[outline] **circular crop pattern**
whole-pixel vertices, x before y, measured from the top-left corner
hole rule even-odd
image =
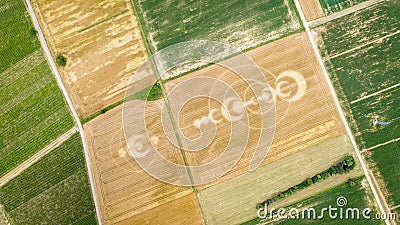
[[[213,181],[227,173],[241,158],[246,149],[250,138],[258,140],[249,164],[249,170],[255,170],[265,158],[272,142],[275,129],[275,98],[279,97],[292,101],[304,95],[305,84],[299,86],[294,94],[291,89],[287,90],[283,87],[287,84],[286,78],[294,79],[298,84],[302,84],[302,76],[296,72],[288,71],[281,74],[277,78],[274,91],[269,85],[264,75],[253,61],[237,50],[225,44],[207,41],[191,41],[174,45],[162,50],[143,63],[130,82],[125,98],[123,109],[123,128],[129,150],[130,156],[134,158],[141,168],[154,177],[169,184],[188,186],[205,184]],[[167,77],[168,71],[188,65],[202,63],[214,63],[235,53],[233,58],[216,63],[228,70],[238,78],[236,82],[244,87],[242,92],[238,92],[234,85],[216,77],[200,76],[191,77],[175,85],[166,93],[162,77]],[[146,118],[146,101],[137,99],[138,95],[148,97],[152,95],[152,88],[144,89],[151,86],[160,88],[162,92],[160,102],[160,108],[162,132],[168,142],[168,146],[179,149],[184,163],[183,165],[175,163],[167,159],[161,152],[166,149],[158,149],[152,140],[160,138],[148,134]],[[201,152],[210,147],[217,136],[218,128],[222,124],[228,124],[229,129],[228,140],[223,150],[209,162],[199,165],[190,165],[185,153]],[[191,119],[189,125],[199,131],[199,136],[193,137],[187,134],[179,121],[189,121],[187,114],[196,114],[184,110],[185,105],[194,100],[200,98],[207,99],[219,105],[210,104],[205,108],[206,113]],[[259,131],[257,137],[250,137],[251,126],[250,121],[253,115],[260,117],[260,123],[257,127]],[[193,111],[197,110],[196,106]]]

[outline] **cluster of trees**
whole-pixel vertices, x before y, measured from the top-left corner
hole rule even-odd
[[[57,54],[56,61],[56,62],[58,65],[63,67],[66,66],[67,62],[67,61],[66,57],[60,54],[58,56]]]
[[[264,207],[265,204],[269,205],[269,204],[287,197],[292,194],[296,192],[312,185],[313,184],[326,179],[337,174],[342,174],[354,169],[355,165],[355,159],[351,156],[349,155],[335,165],[332,166],[328,169],[310,178],[305,179],[303,182],[288,189],[275,195],[271,198],[257,205],[257,208]]]

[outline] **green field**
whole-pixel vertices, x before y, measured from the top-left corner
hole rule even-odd
[[[24,58],[28,55],[36,50],[40,47],[39,41],[37,40],[33,26],[31,23],[29,15],[26,11],[24,4],[24,1],[20,0],[6,1],[8,0],[0,0],[0,70],[0,74],[10,66],[16,63]]]
[[[357,102],[351,105],[352,115],[356,124],[357,129],[354,129],[354,132],[358,131],[362,132],[355,135],[359,146],[363,149],[372,147],[376,145],[381,144],[400,137],[400,115],[399,111],[400,101],[400,87],[398,87],[371,97],[362,101]],[[373,122],[374,116],[378,116],[378,121],[387,121],[391,123],[388,125],[374,125]]]
[[[1,163],[0,170],[0,176],[5,174],[27,159],[35,153],[46,146],[53,140],[73,127],[73,121],[65,102],[38,43],[36,36],[34,34],[26,33],[31,25],[29,18],[26,14],[23,2],[19,0],[17,1],[2,1],[0,9],[1,19],[0,35],[1,33],[0,46],[1,55],[0,64],[0,104],[1,109],[0,116],[0,159]]]
[[[328,15],[332,13],[337,12],[355,5],[365,1],[368,1],[366,0],[319,0],[325,15]]]
[[[210,0],[200,1],[189,1],[177,0],[165,1],[143,0],[132,0],[133,5],[147,40],[150,46],[146,46],[151,53],[171,45],[185,41],[194,40],[207,40],[218,41],[230,44],[243,50],[278,38],[300,29],[299,20],[292,0],[247,1],[240,0],[226,1],[214,1]]]
[[[391,34],[399,30],[400,26],[400,1],[396,0],[389,0],[374,5],[361,11],[350,14],[322,25],[324,29],[321,34],[323,41],[321,44],[322,54],[328,56],[332,56],[358,46],[385,36],[386,35]]]
[[[81,221],[93,221],[94,207],[86,170],[81,141],[79,134],[75,134],[55,149],[43,157],[37,162],[0,188],[0,203],[15,224],[71,224]]]
[[[350,102],[372,93],[379,91],[392,86],[398,84],[398,79],[400,72],[400,44],[400,33],[384,39],[380,42],[376,42],[356,50],[332,59],[330,61],[334,69],[334,73],[343,89],[348,101]]]
[[[361,183],[363,179],[363,177],[354,180],[356,181],[354,186],[350,186],[346,183],[342,184],[311,197],[301,201],[295,204],[285,207],[287,211],[292,208],[302,209],[306,207],[313,207],[317,213],[318,212],[321,212],[322,208],[326,208],[330,206],[339,208],[337,205],[337,198],[341,196],[345,197],[347,200],[347,205],[342,208],[345,210],[348,208],[358,208],[362,212],[363,209],[367,207],[371,208],[374,212],[371,213],[371,217],[373,217],[376,210],[368,201],[373,201],[373,196],[369,192],[364,189]],[[270,223],[268,224],[274,224],[287,225],[294,224],[322,224],[326,225],[330,224],[334,225],[343,224],[361,225],[368,224],[382,224],[381,221],[376,220],[358,219],[343,219],[346,217],[344,215],[342,220],[341,218],[333,219],[330,218],[328,212],[324,213],[324,218],[315,220],[311,219],[300,219],[296,220],[292,219],[282,220]],[[254,224],[259,224],[259,219],[255,219],[243,224],[247,225]],[[320,213],[316,214],[320,216]],[[362,217],[362,214],[359,215]]]
[[[388,197],[389,202],[393,205],[400,205],[400,196],[395,193],[400,193],[400,177],[396,171],[400,171],[400,164],[397,162],[400,158],[400,142],[394,142],[383,146],[379,147],[372,150],[366,154],[366,158],[371,161],[375,165],[374,169],[379,171],[380,175],[382,176],[387,188],[390,193]]]
[[[400,204],[400,190],[399,186],[400,175],[392,172],[397,171],[398,147],[397,141],[391,144],[387,142],[400,138],[400,115],[399,111],[400,101],[400,88],[399,84],[400,64],[400,13],[400,1],[392,0],[380,3],[356,13],[351,14],[332,21],[324,25],[324,29],[321,29],[322,39],[320,43],[320,50],[324,56],[326,65],[339,98],[360,150],[366,149],[365,155],[368,159],[370,165],[374,170],[374,174],[385,182],[389,193],[387,199],[390,207]],[[381,125],[372,123],[375,119],[379,121],[388,121],[390,125]]]

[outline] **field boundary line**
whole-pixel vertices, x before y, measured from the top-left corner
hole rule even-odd
[[[74,127],[53,141],[45,147],[26,160],[20,164],[15,168],[0,178],[0,187],[2,186],[17,176],[25,170],[35,163],[54,149],[60,145],[70,137],[77,132],[77,128],[75,125]]]
[[[310,28],[314,28],[328,22],[339,18],[355,12],[369,7],[381,2],[385,1],[387,0],[368,0],[370,1],[363,2],[351,7],[324,17],[311,21],[308,24]]]
[[[371,94],[350,102],[350,104],[353,104],[366,99],[374,96],[384,92],[390,90],[399,86],[400,86],[400,83],[397,84],[392,86],[381,90]]]
[[[1,89],[8,85],[10,82],[15,80],[14,77],[20,75],[24,75],[33,69],[32,66],[37,66],[42,62],[46,60],[40,49],[38,49],[33,52],[14,64],[9,67],[4,71],[0,73],[0,82],[5,83],[4,87],[2,83]]]
[[[364,152],[375,149],[376,148],[387,145],[388,144],[390,144],[396,142],[400,140],[400,138],[395,138],[397,139],[393,139],[384,143],[383,143],[370,147],[371,148],[367,148],[363,150],[361,151]]]
[[[374,43],[385,39],[389,37],[393,36],[399,33],[400,33],[400,30],[397,31],[391,34],[386,35],[382,37],[378,38],[374,40],[363,44],[353,48],[337,54],[330,57],[328,58],[333,59],[335,58],[351,52],[359,49],[366,46]]]
[[[102,225],[101,214],[100,215],[99,203],[96,192],[94,178],[91,165],[86,141],[82,125],[76,110],[69,95],[60,75],[54,60],[49,49],[45,38],[37,18],[30,0],[25,0],[27,8],[34,26],[37,32],[37,35],[40,41],[43,50],[46,56],[47,60],[59,86],[72,114],[77,126],[81,137],[85,158],[86,166],[91,188],[92,196],[94,201],[95,209],[97,217],[97,222]]]
[[[400,208],[400,205],[395,205],[397,206],[392,206],[394,207],[390,208],[390,210],[394,210],[398,208]]]
[[[78,31],[80,33],[90,29],[94,27],[103,23],[108,22],[108,21],[118,17],[128,12],[130,10],[125,10],[121,12],[100,21],[94,24],[90,25],[89,26],[82,29]]]
[[[339,114],[341,118],[354,149],[361,164],[364,173],[370,186],[380,211],[383,213],[387,213],[390,212],[386,202],[386,198],[381,198],[382,193],[379,187],[373,179],[372,174],[369,173],[368,168],[358,147],[345,116],[345,115],[342,109],[334,88],[332,83],[330,79],[326,68],[322,59],[322,57],[314,40],[313,35],[310,29],[310,27],[306,20],[303,12],[300,5],[299,0],[294,0],[296,7],[299,12],[300,17],[303,23],[316,57],[319,63],[335,103]],[[386,225],[391,225],[392,223],[387,219],[385,219]]]

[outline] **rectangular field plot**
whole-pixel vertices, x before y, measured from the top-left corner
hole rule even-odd
[[[202,217],[191,187],[177,186],[162,182],[149,175],[133,158],[127,145],[122,124],[122,106],[119,106],[85,124],[85,132],[89,145],[89,152],[100,207],[103,224],[142,224],[147,222],[157,224],[168,221],[172,221],[184,224],[202,224]],[[164,133],[161,123],[161,101],[147,102],[145,119],[148,130],[148,134],[152,139],[152,143],[163,157],[177,164],[184,164],[179,149],[171,144]],[[132,126],[138,126],[137,123],[133,123]],[[140,121],[144,118],[136,118]]]
[[[284,98],[276,96],[275,108],[276,126],[272,144],[267,156],[262,164],[266,164],[292,154],[322,141],[338,135],[344,133],[344,129],[335,108],[326,83],[312,53],[310,44],[305,33],[298,33],[246,53],[261,69],[267,81],[275,90],[280,82],[287,84],[285,90],[296,90],[304,88],[304,92],[297,100],[289,101]],[[231,122],[222,116],[221,104],[210,100],[210,98],[196,98],[186,104],[180,112],[181,116],[177,122],[184,135],[191,138],[200,137],[200,129],[195,125],[202,117],[206,117],[213,112],[213,118],[218,121],[216,134],[212,142],[200,151],[192,152],[186,151],[189,164],[193,166],[211,162],[227,148],[231,135]],[[213,65],[185,76],[172,80],[165,84],[167,92],[171,93],[179,85],[191,79],[198,77],[214,77],[232,87],[245,103],[257,97],[248,94],[249,86],[234,72],[221,65]],[[244,173],[248,171],[250,161],[259,142],[261,118],[257,112],[257,105],[253,104],[246,109],[250,119],[249,139],[245,147],[245,151],[239,161],[230,172],[213,183],[218,183]],[[304,80],[304,85],[298,83],[292,78],[279,76],[283,74],[294,74],[299,73]],[[240,65],[235,57],[225,61],[233,65]],[[196,86],[192,89],[198,89],[202,87]],[[209,185],[199,187],[200,190]],[[212,92],[218,93],[219,89]],[[232,132],[242,132],[233,130]]]
[[[396,0],[388,0],[374,5],[368,8],[353,13],[327,23],[316,29],[317,32],[321,34],[322,38],[320,42],[320,48],[323,55],[331,57],[338,54],[367,43],[381,38],[399,31],[400,27],[400,13],[399,15],[400,2]]]
[[[390,141],[395,139],[400,138],[400,114],[398,110],[400,103],[400,87],[398,87],[363,100],[350,105],[352,112],[352,116],[356,125],[353,129],[359,146],[363,148],[370,148]],[[391,123],[387,125],[374,124],[374,120],[389,122]]]
[[[4,185],[0,187],[0,204],[3,205],[5,211],[15,224],[66,224],[78,222],[94,212],[94,206],[86,170],[81,141],[79,134],[75,134],[59,146],[43,157],[16,177]]]
[[[326,15],[328,15],[332,13],[340,11],[344,9],[352,6],[362,2],[366,1],[368,0],[319,0],[325,14]]]
[[[362,215],[362,210],[367,207],[373,210],[370,215],[372,219],[377,212],[377,208],[373,203],[373,197],[369,188],[366,184],[367,181],[362,177],[354,179],[355,183],[351,187],[346,183],[344,183],[306,199],[298,202],[295,204],[283,207],[287,210],[291,208],[295,208],[299,210],[299,219],[276,219],[272,224],[282,225],[301,224],[323,224],[332,225],[343,224],[362,225],[366,224],[370,225],[375,224],[377,225],[382,224],[382,221],[371,219],[364,219]],[[305,219],[302,219],[302,209],[307,208],[314,208],[316,213],[316,217],[320,216],[323,208],[329,208],[329,204],[333,207],[337,207],[337,199],[340,197],[345,197],[347,201],[347,205],[343,207],[343,218],[346,218],[346,210],[349,208],[355,208],[359,209],[360,215],[359,213],[360,219],[351,219],[351,212],[348,213],[350,219],[340,219],[338,210],[338,217],[334,219],[330,217],[327,211],[324,212],[324,218],[320,219],[307,219],[308,214],[312,218],[314,214],[309,214],[305,211]],[[245,223],[243,225],[265,224],[256,219]],[[266,222],[272,219],[266,219],[265,222]]]
[[[4,19],[9,23],[7,27],[0,27],[0,32],[6,36],[13,35],[18,35],[9,40],[2,35],[1,41],[8,41],[0,47],[2,51],[12,51],[14,54],[3,52],[0,62],[6,69],[0,68],[0,107],[2,110],[0,113],[0,157],[1,161],[0,172],[0,176],[2,176],[27,159],[59,136],[73,127],[73,122],[65,102],[43,54],[40,49],[35,35],[27,35],[24,29],[28,29],[31,25],[28,18],[26,18],[26,11],[19,8],[19,1],[11,1],[10,5],[4,5],[1,12],[10,16],[10,18],[18,18],[28,20],[21,24],[16,21],[8,20],[6,15]],[[30,45],[22,51],[18,48],[25,45]],[[20,30],[13,30],[15,27],[24,28]],[[20,42],[14,42],[16,38]],[[7,49],[2,46],[7,45]],[[33,45],[35,49],[30,49]]]
[[[76,0],[67,2],[59,0],[34,0],[32,2],[50,49],[53,55],[63,54],[67,59],[67,66],[58,68],[77,111],[80,117],[84,118],[112,104],[122,100],[128,81],[146,56],[140,32],[129,0],[106,1],[98,0],[82,1]]]
[[[357,144],[368,160],[380,187],[387,199],[388,206],[393,207],[400,202],[395,196],[399,195],[399,189],[396,188],[398,175],[388,171],[395,171],[396,163],[387,164],[394,156],[396,149],[393,145],[400,137],[400,115],[398,111],[400,91],[399,75],[400,71],[400,50],[399,46],[400,38],[400,16],[398,12],[400,8],[400,1],[389,0],[374,5],[357,12],[332,21],[316,29],[320,35],[320,50],[325,56],[325,61],[337,93],[356,140]],[[383,126],[377,122],[390,122]]]
[[[277,193],[300,183],[305,179],[321,172],[325,170],[339,161],[347,155],[354,154],[353,149],[347,136],[341,135],[330,139],[278,160],[261,167],[255,171],[244,174],[212,186],[200,191],[200,198],[205,219],[207,224],[239,224],[253,219],[257,217],[257,205]],[[288,200],[296,202],[337,185],[336,181],[343,182],[350,178],[359,177],[362,173],[360,165],[357,161],[355,170],[347,174],[339,175],[322,182],[320,186],[317,182],[318,188],[314,189],[313,185],[283,200]],[[285,206],[278,201],[276,206],[279,207]]]
[[[333,77],[340,86],[349,102],[355,101],[374,93],[391,87],[399,83],[400,65],[400,33],[398,33],[380,41],[372,43],[368,45],[342,55],[329,59],[330,63],[329,69]]]
[[[134,0],[134,6],[142,16],[139,20],[143,27],[151,46],[150,47],[152,52],[156,51],[180,42],[192,40],[207,40],[218,41],[230,44],[242,50],[246,49],[271,40],[279,38],[300,28],[299,20],[297,16],[293,2],[289,0],[249,1],[242,1],[238,0],[232,1],[192,1],[188,2],[183,0],[162,1],[142,0]]]
[[[324,13],[322,8],[320,2],[313,0],[299,0],[299,2],[304,13],[307,21],[313,20],[324,16]]]
[[[400,142],[396,141],[376,148],[372,150],[366,151],[364,152],[364,156],[369,160],[372,166],[373,171],[383,189],[384,193],[387,197],[389,205],[394,206],[400,205],[400,175],[394,171],[399,171],[400,167],[398,160],[400,156]]]
[[[3,0],[0,3],[0,57],[0,74],[10,66],[16,63],[35,51],[40,48],[39,42],[36,37],[35,31],[25,8],[24,1],[18,0],[7,1]]]

